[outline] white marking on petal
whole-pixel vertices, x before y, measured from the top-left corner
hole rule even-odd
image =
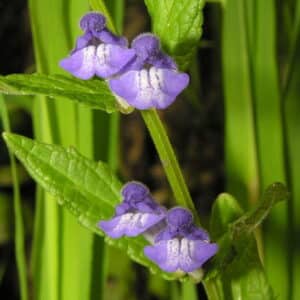
[[[85,48],[84,47],[82,54],[83,52],[83,60],[81,65],[79,69],[75,71],[78,73],[85,73],[94,72],[94,61],[95,53],[96,49],[95,46],[89,46]]]
[[[148,70],[144,69],[137,73],[136,78],[136,85],[138,86],[139,90],[139,98],[145,101],[146,102],[154,102],[152,106],[157,106],[157,103],[162,105],[163,107],[164,101],[164,92],[162,91],[163,77],[163,71],[164,70],[153,67],[152,67]]]
[[[158,69],[154,67],[151,67],[149,71],[151,85],[152,87],[155,91],[160,90],[161,90],[161,87],[163,79],[163,74],[161,69]]]
[[[151,214],[147,213],[127,213],[123,215],[120,218],[118,223],[113,230],[115,232],[122,231],[125,233],[129,234],[129,230],[130,231],[141,229],[143,230],[147,224],[148,221]]]
[[[191,253],[192,254],[194,251],[194,242],[185,238],[184,237],[181,241],[180,250],[180,255],[179,259],[181,266],[182,264],[189,265],[193,263],[193,262]]]
[[[150,88],[150,84],[149,80],[148,71],[143,69],[143,70],[140,71],[138,77],[139,77],[138,80],[139,78],[138,86],[139,86],[141,90],[145,90],[149,88]]]
[[[114,231],[118,231],[123,230],[126,225],[127,227],[130,222],[133,216],[133,214],[131,213],[127,213],[123,215],[122,215],[120,219],[118,224],[117,224],[113,230]]]
[[[176,238],[168,241],[167,242],[167,265],[171,266],[169,267],[174,267],[178,266],[179,253],[180,245],[180,241]]]
[[[104,65],[107,64],[108,59],[110,54],[110,46],[105,44],[100,44],[97,48],[97,54],[98,62],[100,65]]]
[[[150,215],[146,213],[142,214],[138,214],[140,215],[140,219],[139,221],[142,227],[143,227],[145,226]]]
[[[139,98],[146,102],[149,102],[151,99],[152,92],[149,80],[148,71],[144,69],[137,73],[136,78],[136,85],[138,86],[139,90]]]

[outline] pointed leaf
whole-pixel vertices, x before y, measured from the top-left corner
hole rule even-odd
[[[202,32],[201,26],[203,21],[203,14],[202,10],[204,5],[205,0],[145,0],[150,16],[151,14],[153,29],[154,33],[160,37],[162,44],[167,53],[174,57],[181,68],[186,69],[199,43]]]
[[[210,234],[213,239],[217,239],[221,237],[228,229],[228,225],[240,217],[243,213],[242,209],[235,198],[231,195],[227,193],[221,193],[217,198],[213,205],[212,210],[210,221]]]
[[[244,215],[231,225],[231,229],[234,240],[239,239],[246,235],[253,233],[255,229],[259,226],[268,215],[274,205],[281,201],[288,200],[289,194],[284,184],[280,183],[274,183],[268,187],[265,192],[262,200],[259,204],[257,208],[249,212]]]
[[[0,76],[0,93],[15,95],[45,95],[51,97],[61,97],[84,104],[92,108],[103,110],[110,113],[118,110],[117,102],[110,90],[106,82],[102,80],[96,79],[85,81],[72,77],[61,75],[29,74],[13,74],[6,76]]]
[[[269,214],[271,209],[275,204],[288,198],[288,193],[286,187],[280,183],[274,183],[268,187],[263,196],[262,201],[258,204],[257,208],[239,217],[242,212],[234,198],[227,194],[221,194],[214,205],[213,210],[212,228],[216,237],[227,228],[227,230],[218,241],[220,249],[217,255],[212,261],[208,272],[205,279],[207,283],[217,282],[216,288],[224,299],[274,299],[273,292],[269,284],[263,267],[260,260],[256,243],[254,236],[254,231]],[[223,219],[215,221],[219,217]],[[223,210],[225,215],[222,215]]]
[[[105,163],[91,161],[80,154],[73,148],[64,148],[60,146],[41,143],[19,135],[4,133],[3,136],[8,146],[25,166],[31,175],[44,189],[55,197],[61,205],[67,208],[77,219],[82,225],[98,234],[103,235],[103,232],[98,228],[97,223],[101,220],[110,218],[113,215],[116,204],[120,202],[120,190],[122,185]],[[176,275],[163,272],[154,264],[147,259],[143,253],[143,249],[147,242],[143,237],[114,239],[106,237],[106,242],[123,250],[135,261],[149,268],[153,273],[157,273],[169,280],[176,279]]]

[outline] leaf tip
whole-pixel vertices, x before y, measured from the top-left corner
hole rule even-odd
[[[18,138],[19,138],[21,137],[17,134],[15,134],[8,132],[3,132],[2,135],[3,139],[8,147],[9,148],[12,150],[14,149],[14,145],[16,142]]]
[[[2,134],[2,136],[6,143],[9,143],[14,136],[18,136],[17,134],[9,133],[11,132],[4,131]]]
[[[268,187],[265,192],[265,195],[268,197],[273,197],[275,201],[274,201],[275,203],[286,200],[288,199],[290,194],[285,184],[284,184],[280,182],[275,182],[268,186]]]
[[[9,139],[9,135],[11,135],[7,132],[2,132],[2,137],[6,143],[7,144]]]

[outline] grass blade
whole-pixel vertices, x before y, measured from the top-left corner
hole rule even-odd
[[[184,300],[198,300],[197,291],[196,285],[190,282],[187,282],[182,284],[182,295],[181,299]]]
[[[54,300],[59,298],[68,299],[88,299],[90,294],[90,279],[91,269],[94,265],[92,259],[93,239],[92,235],[79,227],[69,214],[58,208],[55,202],[46,195],[45,199],[45,218],[44,227],[45,231],[43,245],[35,245],[40,249],[44,249],[39,269],[42,273],[38,299],[49,299]],[[87,2],[61,1],[42,2],[33,0],[30,2],[38,71],[46,73],[60,72],[58,62],[61,58],[65,57],[73,46],[72,40],[79,31],[78,20],[88,9]],[[41,138],[45,141],[76,145],[78,140],[78,123],[77,119],[78,113],[77,106],[65,100],[51,103],[44,98],[40,103],[38,113],[42,115],[43,124]],[[86,275],[83,280],[81,276],[83,271]],[[69,275],[74,274],[75,278]]]
[[[9,156],[11,164],[11,170],[13,181],[13,190],[14,210],[15,232],[15,248],[16,260],[18,272],[18,276],[20,287],[20,294],[22,300],[27,300],[28,298],[27,274],[26,267],[26,263],[25,244],[24,240],[25,238],[22,212],[21,201],[20,189],[15,159],[10,150],[9,151]],[[2,119],[3,127],[5,131],[10,132],[10,125],[8,113],[4,100],[4,96],[0,95],[0,115]]]
[[[291,286],[289,292],[289,299],[298,300],[300,296],[300,287],[298,281],[300,274],[300,257],[299,252],[300,242],[298,237],[300,228],[300,212],[300,189],[299,178],[300,174],[299,166],[300,162],[299,157],[300,146],[299,135],[300,125],[299,121],[300,105],[299,101],[300,93],[299,89],[300,63],[300,57],[299,53],[300,47],[300,1],[297,1],[295,15],[294,30],[290,54],[288,80],[284,92],[283,105],[285,126],[284,131],[286,139],[285,144],[287,153],[286,158],[286,162],[288,170],[288,182],[291,193],[291,198],[289,202],[288,212],[289,220],[289,240],[290,250],[289,255],[290,259],[289,270],[291,278]]]
[[[258,155],[259,159],[261,188],[264,189],[270,184],[275,181],[286,182],[284,154],[284,150],[281,108],[281,99],[277,68],[276,49],[276,43],[275,36],[277,31],[276,26],[276,20],[275,1],[271,0],[267,1],[257,1],[255,17],[253,21],[256,25],[256,34],[255,57],[253,68],[254,75],[255,106],[257,135]],[[276,295],[280,296],[281,299],[288,299],[288,295],[290,279],[290,273],[288,269],[288,264],[289,256],[285,254],[288,253],[288,227],[287,202],[279,205],[273,209],[268,219],[264,228],[264,259],[268,277]]]
[[[249,55],[247,45],[247,35],[244,17],[245,13],[244,1],[227,0],[224,10],[223,39],[223,76],[225,99],[225,155],[227,190],[242,202],[243,207],[247,207],[252,203],[256,201],[258,193],[258,168],[257,164],[253,106],[253,99],[249,61]]]

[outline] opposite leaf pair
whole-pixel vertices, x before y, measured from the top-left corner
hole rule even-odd
[[[144,254],[151,260],[158,264],[161,269],[168,272],[180,272],[189,273],[201,268],[203,264],[217,252],[218,248],[217,244],[210,242],[207,232],[195,226],[193,222],[193,215],[187,210],[180,207],[175,207],[168,211],[156,203],[152,197],[148,188],[142,184],[137,182],[130,182],[125,185],[121,191],[123,199],[122,203],[115,208],[115,215],[110,221],[101,221],[99,224],[100,228],[108,235],[113,238],[118,238],[124,236],[134,237],[143,234],[153,245],[144,247]]]
[[[102,14],[96,13],[88,13],[81,19],[80,24],[81,29],[84,30],[84,34],[77,39],[76,46],[71,55],[60,62],[60,66],[75,76],[85,80],[89,79],[96,75],[101,78],[107,79],[112,92],[118,97],[121,103],[125,100],[128,104],[136,108],[141,109],[155,108],[162,109],[166,108],[174,101],[177,96],[189,83],[189,76],[185,73],[179,73],[176,64],[173,59],[162,52],[158,38],[150,33],[140,35],[133,40],[129,50],[126,38],[116,36],[106,28],[106,19]]]

